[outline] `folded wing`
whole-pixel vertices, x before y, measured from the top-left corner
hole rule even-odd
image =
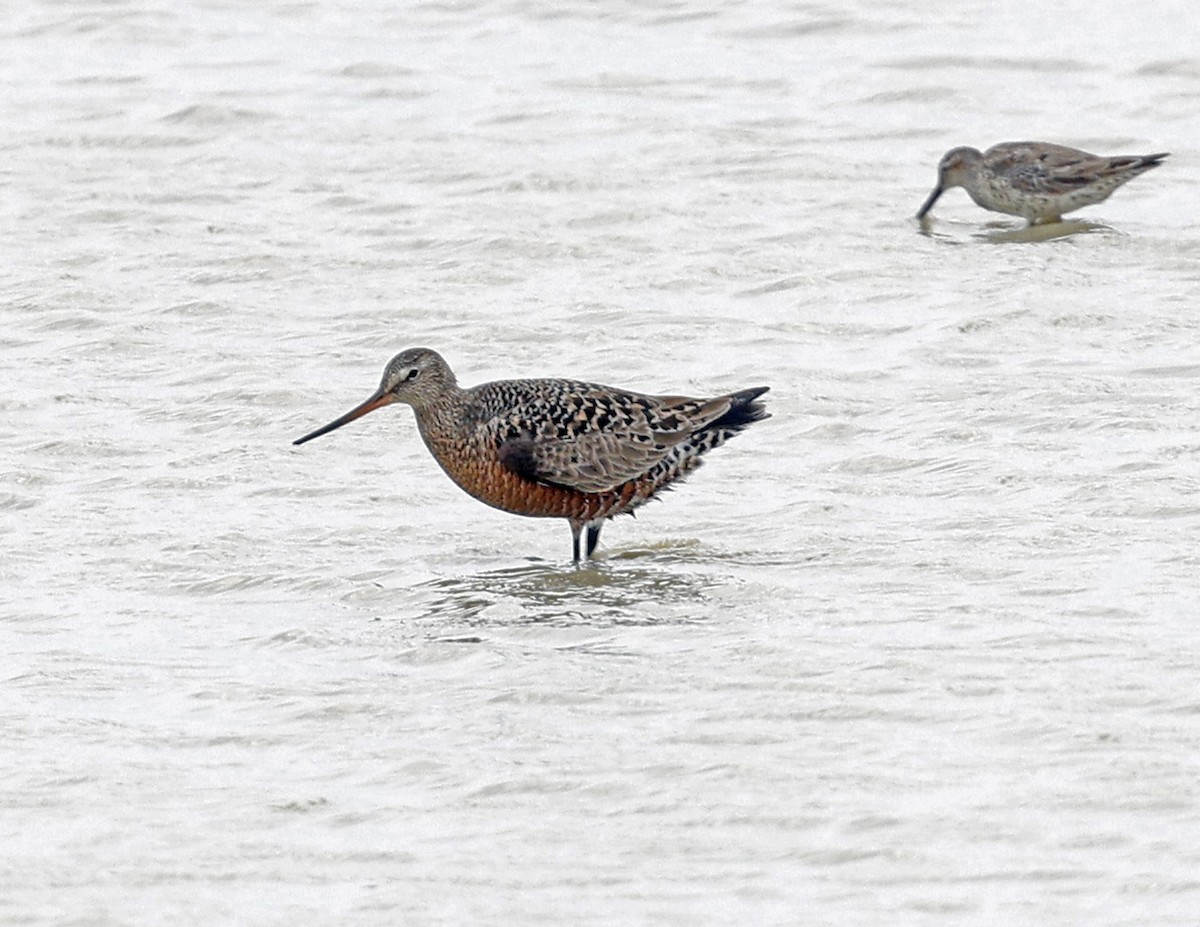
[[[708,399],[645,396],[581,384],[551,396],[537,396],[522,406],[484,424],[495,436],[498,457],[502,465],[523,479],[593,494],[610,491],[653,470],[676,448],[726,414],[734,400],[727,396]]]

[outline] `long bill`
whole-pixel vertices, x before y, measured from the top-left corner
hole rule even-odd
[[[292,445],[299,445],[326,434],[370,412],[389,404],[394,401],[391,393],[386,392],[381,388],[365,401],[345,414],[326,425],[294,441]]]
[[[916,219],[923,219],[944,191],[944,187],[939,183],[933,190],[916,214]]]

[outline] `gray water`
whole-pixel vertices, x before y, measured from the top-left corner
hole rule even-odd
[[[1200,31],[1191,3],[529,3],[34,2],[7,7],[0,22],[3,249],[0,310],[0,633],[3,649],[0,920],[7,924],[880,924],[1195,925],[1200,904],[1200,696],[1197,685],[1200,494],[1200,225],[1196,205],[1200,117]],[[691,481],[605,531],[597,564],[574,571],[565,522],[509,517],[462,495],[427,456],[406,408],[387,409],[300,449],[289,442],[367,397],[392,353],[420,344],[441,350],[466,384],[507,376],[569,375],[651,392],[708,394],[767,383],[772,417],[719,450]],[[1110,153],[1173,151],[1169,160],[1046,241],[949,191],[924,234],[913,219],[947,147],[1041,138]]]

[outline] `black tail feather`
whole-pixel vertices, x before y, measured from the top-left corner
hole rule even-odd
[[[655,487],[653,493],[668,489],[674,481],[681,479],[702,465],[704,455],[718,447],[753,423],[770,417],[763,403],[758,401],[758,397],[767,392],[769,388],[764,386],[742,390],[728,395],[730,406],[724,414],[692,434],[688,440],[673,447],[665,458],[649,471],[646,477]]]
[[[730,408],[725,414],[707,427],[711,429],[737,432],[753,423],[770,417],[763,403],[755,400],[770,389],[764,386],[741,390],[730,395],[732,402]]]

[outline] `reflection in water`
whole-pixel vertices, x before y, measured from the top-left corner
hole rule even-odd
[[[1049,223],[1017,228],[996,228],[974,236],[980,239],[996,243],[1013,242],[1024,243],[1046,241],[1073,235],[1101,231],[1112,231],[1111,227],[1103,223],[1084,220],[1066,220],[1056,223]]]
[[[729,580],[724,577],[694,570],[682,571],[656,550],[657,557],[642,568],[631,565],[631,560],[645,556],[648,551],[628,551],[608,560],[600,560],[580,569],[537,563],[471,575],[440,577],[407,589],[406,613],[413,608],[417,620],[465,622],[474,627],[493,624],[626,625],[696,622],[705,614],[710,591]]]
[[[927,214],[917,219],[919,233],[927,237],[949,239],[952,237],[944,234],[940,235],[934,232],[934,220],[931,214]]]
[[[1060,222],[1014,227],[1008,222],[989,222],[985,232],[973,232],[971,238],[996,243],[1028,243],[1052,240],[1072,235],[1103,231],[1113,231],[1112,227],[1104,223],[1085,220],[1065,220]],[[930,214],[918,220],[918,232],[924,236],[945,241],[962,241],[949,233],[934,231],[935,220]]]

